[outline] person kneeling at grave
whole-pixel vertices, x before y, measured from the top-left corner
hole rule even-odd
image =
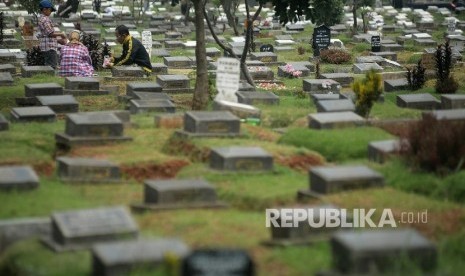
[[[69,41],[66,45],[61,48],[61,58],[59,76],[75,76],[88,77],[93,75],[94,71],[91,58],[87,47],[83,45],[80,41],[81,36],[81,32],[77,30],[74,30],[69,33]]]
[[[145,48],[140,41],[136,39],[129,34],[129,29],[124,25],[120,25],[116,27],[115,32],[116,39],[118,43],[122,44],[123,48],[121,57],[111,57],[111,61],[107,67],[111,67],[116,66],[137,64],[138,66],[142,67],[147,74],[149,74],[152,72],[152,68],[150,58]]]

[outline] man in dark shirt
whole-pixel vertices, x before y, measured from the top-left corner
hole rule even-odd
[[[111,57],[112,63],[110,63],[110,67],[114,66],[129,65],[136,64],[142,67],[147,74],[152,73],[152,68],[150,58],[145,48],[140,41],[132,37],[129,33],[128,28],[124,25],[120,25],[116,27],[115,32],[116,39],[118,43],[122,44],[123,48],[122,55],[119,57],[113,58],[115,57]]]

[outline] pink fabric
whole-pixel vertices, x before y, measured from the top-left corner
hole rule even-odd
[[[62,76],[92,76],[94,71],[92,66],[92,62],[87,48],[81,44],[77,44],[69,43],[61,48],[61,59],[59,75]]]

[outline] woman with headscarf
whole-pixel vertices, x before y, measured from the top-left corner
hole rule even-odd
[[[88,51],[87,47],[83,45],[80,41],[81,32],[77,30],[72,30],[69,35],[69,43],[61,48],[61,58],[59,75],[62,76],[84,76],[82,77],[92,76],[94,71],[91,58]]]

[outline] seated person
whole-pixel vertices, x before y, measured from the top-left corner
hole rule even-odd
[[[152,71],[151,61],[149,55],[144,47],[140,41],[132,37],[129,33],[129,29],[123,25],[119,25],[121,26],[116,27],[115,34],[117,42],[123,45],[123,50],[121,56],[116,58],[111,57],[111,62],[108,67],[116,66],[137,64],[137,65],[142,67],[147,74],[150,74]]]
[[[93,75],[94,70],[92,65],[92,61],[87,48],[80,41],[81,32],[77,30],[72,30],[69,35],[69,42],[61,48],[61,58],[59,74],[61,76],[77,76],[88,77]]]

